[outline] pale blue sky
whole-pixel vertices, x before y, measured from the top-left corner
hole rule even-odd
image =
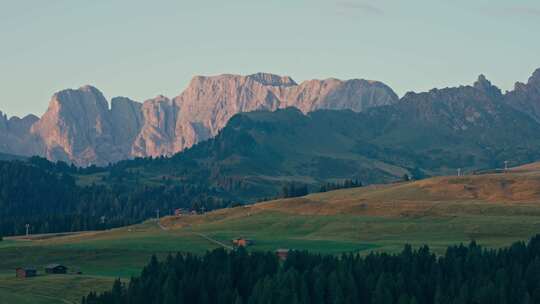
[[[261,71],[289,75],[298,81],[316,78],[362,78],[380,80],[393,87],[400,96],[409,90],[420,91],[432,88],[472,83],[479,73],[483,73],[503,90],[510,89],[515,81],[526,81],[535,68],[540,67],[540,3],[536,0],[325,0],[266,0],[190,1],[87,0],[0,0],[0,109],[10,115],[33,113],[40,115],[45,111],[51,95],[56,91],[88,84],[96,85],[108,98],[121,95],[141,101],[159,94],[175,97],[184,89],[193,75],[209,75],[225,73],[247,74]]]

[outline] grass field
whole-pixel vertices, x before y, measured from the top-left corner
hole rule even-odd
[[[220,210],[203,215],[163,218],[161,222],[151,221],[138,225],[100,232],[91,232],[69,235],[36,238],[32,240],[8,239],[0,243],[0,303],[74,303],[91,290],[103,290],[111,286],[113,280],[118,277],[125,279],[138,274],[153,253],[162,258],[177,251],[199,253],[221,246],[205,238],[228,244],[232,238],[243,236],[256,241],[250,250],[274,250],[278,248],[304,249],[324,253],[358,252],[364,254],[374,251],[397,252],[407,243],[417,246],[427,244],[440,254],[446,246],[474,240],[488,247],[501,247],[518,240],[525,240],[540,232],[540,176],[535,166],[506,174],[457,177],[441,177],[415,182],[341,190],[311,195],[300,198],[272,201],[244,207]],[[43,274],[43,266],[50,263],[61,263],[81,270],[84,275],[41,276],[29,279],[14,279],[14,267],[33,265]]]

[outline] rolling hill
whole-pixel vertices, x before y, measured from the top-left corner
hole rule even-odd
[[[248,250],[274,250],[278,248],[304,249],[316,252],[335,254],[346,252],[359,252],[365,255],[372,251],[399,252],[407,242],[415,247],[427,244],[437,253],[442,253],[448,245],[475,240],[486,247],[502,247],[537,234],[540,229],[540,165],[537,163],[511,169],[508,173],[477,175],[436,177],[417,181],[361,187],[308,195],[304,197],[274,200],[251,205],[217,210],[201,215],[169,216],[161,219],[159,224],[151,220],[141,224],[102,231],[83,232],[69,235],[40,235],[27,240],[23,237],[9,238],[0,243],[0,299],[24,295],[38,303],[49,303],[51,297],[74,300],[93,289],[104,290],[116,276],[126,278],[139,272],[153,253],[164,259],[169,253],[178,251],[198,254],[230,243],[231,239],[242,236],[256,241]],[[82,269],[84,276],[67,275],[58,277],[42,276],[30,288],[27,281],[10,281],[14,267],[22,265],[33,265],[40,268],[47,264],[60,262]],[[50,287],[71,286],[69,293],[59,293]]]
[[[405,243],[421,244],[426,243],[436,247],[454,242],[466,242],[473,239],[491,245],[501,245],[512,240],[524,239],[533,235],[540,226],[540,170],[519,168],[509,173],[432,178],[413,182],[371,186],[320,193],[297,198],[275,200],[237,208],[219,210],[200,216],[162,219],[162,224],[171,229],[191,229],[208,232],[222,238],[246,235],[256,239],[279,238],[275,231],[291,236],[291,240],[341,240],[379,247],[384,250],[401,247]]]

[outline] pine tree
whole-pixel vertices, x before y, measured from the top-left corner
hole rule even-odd
[[[373,303],[376,304],[393,304],[393,297],[390,289],[390,280],[387,275],[386,273],[382,273],[379,277],[378,281],[377,282],[374,294],[374,299]]]
[[[179,301],[178,296],[178,292],[179,282],[178,278],[173,268],[169,272],[167,277],[163,286],[163,291],[164,297],[163,304],[178,304]]]

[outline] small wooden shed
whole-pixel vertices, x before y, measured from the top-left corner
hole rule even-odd
[[[241,237],[232,240],[233,247],[246,247],[254,244],[253,240],[248,239]]]
[[[16,269],[16,277],[23,278],[33,277],[37,276],[37,271],[35,268],[31,267],[19,267],[17,268]]]

